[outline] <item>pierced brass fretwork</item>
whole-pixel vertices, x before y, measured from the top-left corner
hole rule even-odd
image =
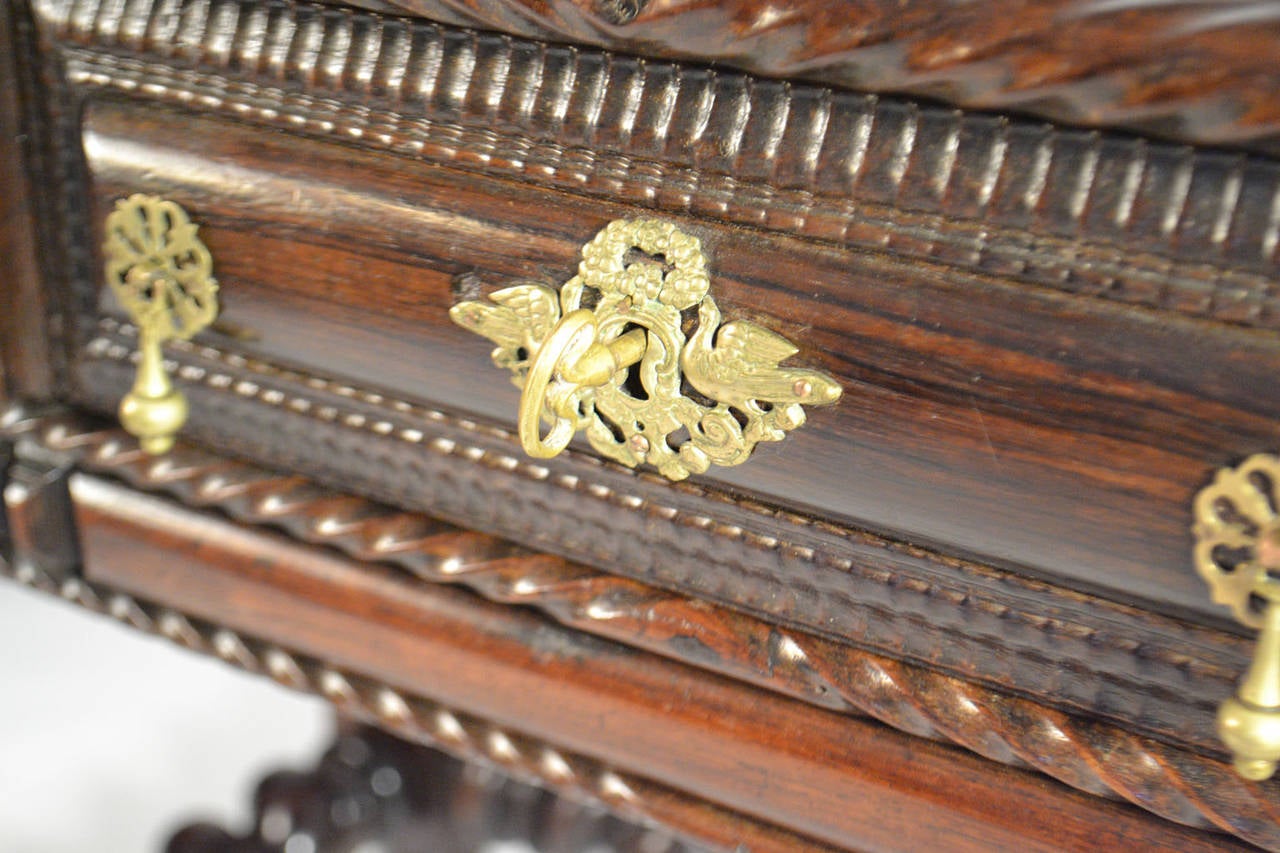
[[[167,452],[173,445],[175,435],[188,418],[187,399],[173,385],[163,365],[162,344],[170,339],[187,339],[208,325],[218,313],[217,284],[212,275],[212,258],[183,209],[175,203],[155,196],[137,194],[118,202],[105,224],[105,275],[116,297],[139,329],[139,363],[134,386],[121,402],[119,414],[123,427],[138,439],[142,448],[153,455]]]
[[[518,421],[521,444],[529,455],[544,459],[560,453],[580,429],[599,453],[631,467],[647,462],[673,481],[706,471],[711,464],[734,465],[745,462],[759,441],[778,441],[805,421],[804,405],[828,405],[840,398],[841,388],[832,377],[814,370],[780,365],[799,351],[790,341],[754,323],[738,320],[725,323],[709,289],[707,262],[698,240],[665,221],[640,219],[611,222],[584,247],[578,273],[557,291],[541,283],[524,283],[492,293],[487,300],[461,302],[450,311],[454,322],[497,343],[492,355],[495,365],[509,370],[522,393]]]

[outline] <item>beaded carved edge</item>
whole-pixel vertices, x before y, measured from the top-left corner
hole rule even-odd
[[[1245,186],[1204,164],[1263,168],[1265,181],[1247,183],[1270,199],[1280,170],[1252,159],[1207,160],[1184,149],[1121,139],[1125,157],[1114,160],[1115,139],[1061,133],[1047,126],[919,109],[915,105],[599,55],[301,4],[256,4],[219,0],[184,3],[144,0],[121,7],[96,1],[42,0],[35,7],[45,37],[61,51],[48,53],[44,74],[52,120],[63,248],[81,298],[91,301],[93,273],[83,242],[67,235],[90,232],[78,195],[83,179],[75,101],[87,92],[109,90],[428,158],[476,169],[517,170],[525,179],[572,185],[580,191],[623,195],[641,204],[684,207],[698,213],[834,239],[839,235],[898,252],[921,248],[963,261],[963,245],[980,250],[1000,228],[988,191],[1011,179],[1010,152],[1026,143],[1035,151],[1032,190],[1009,214],[1021,222],[1035,212],[1051,224],[1059,207],[1067,233],[1082,229],[1076,206],[1087,206],[1098,175],[1121,168],[1127,189],[1114,212],[1134,211],[1140,201],[1159,211],[1153,246],[1193,245],[1180,225],[1205,213],[1232,247],[1243,238],[1269,266],[1280,238],[1280,205],[1272,219],[1236,216],[1238,196],[1215,189]],[[971,588],[949,588],[917,576],[897,585],[886,569],[867,570],[805,537],[784,546],[728,520],[672,511],[669,521],[750,551],[843,573],[854,571],[889,596],[944,601],[964,609],[978,624],[959,633],[986,648],[1035,655],[1028,645],[1011,649],[997,624],[1020,612],[1016,600],[974,601]],[[1173,260],[1158,257],[1146,273],[1101,295],[1247,323],[1264,323],[1271,285],[1264,275],[1223,286],[1213,266],[1196,266],[1181,297]],[[1229,681],[1236,668],[1229,655],[1211,662],[1176,650],[1182,643],[1150,645],[1099,626],[1023,613],[1036,634],[1053,631],[1080,661],[1099,644],[1141,664],[1139,674],[1163,666],[1160,679],[1119,675],[1120,683],[1159,691],[1160,683]],[[850,629],[831,608],[872,612],[890,628],[893,653],[931,654],[924,644],[909,648],[910,636],[935,636],[923,612],[900,621],[878,596],[868,606],[811,579],[781,589],[758,568],[749,607],[790,600],[786,609],[836,617],[835,630]],[[689,95],[702,92],[710,114],[740,101],[764,125],[808,140],[805,159],[785,163],[776,157],[777,136],[745,137],[717,158],[704,154],[681,172],[675,159],[691,147]],[[947,223],[966,164],[977,167],[986,200],[970,226],[979,243],[944,247],[918,228],[921,222]],[[1050,241],[1024,273],[1042,263],[1071,263],[1086,271],[1104,268],[1083,242],[1011,232],[1010,246],[1030,251],[1039,239]],[[591,98],[604,120],[591,127],[530,126],[535,117],[567,108],[569,97]],[[583,496],[659,514],[645,499],[578,475],[558,485]],[[451,450],[456,461],[472,461],[539,480],[547,473],[482,447]],[[245,396],[276,407],[286,398],[320,419],[334,407],[292,391],[265,389]],[[881,210],[901,225],[902,246],[860,213],[878,194],[893,202]],[[1166,205],[1143,194],[1161,159],[1176,161]],[[637,102],[661,107],[663,133],[637,134],[639,114],[618,109]],[[871,539],[788,515],[773,516],[791,527],[868,544]],[[536,63],[541,87],[507,87],[513,62]],[[975,566],[896,545],[890,551],[973,574]],[[357,410],[332,419],[358,432],[390,423]],[[888,175],[863,172],[869,151],[899,152]],[[843,169],[859,180],[822,199],[812,189]],[[567,88],[552,100],[544,72],[556,67],[573,71]],[[1050,286],[1072,288],[1073,272],[1044,269]],[[743,181],[721,173],[734,163],[758,177]],[[929,148],[934,122],[941,121],[943,148]],[[949,163],[946,181],[933,180],[933,165]],[[1200,254],[1215,257],[1222,249],[1209,239]],[[591,135],[597,149],[566,147]],[[1107,248],[1117,261],[1144,256]],[[908,205],[933,206],[941,213],[912,213]],[[68,351],[78,358],[86,329],[82,341],[67,340]],[[78,90],[66,85],[66,72],[81,76]],[[86,321],[83,307],[62,327]],[[1266,230],[1236,232],[1241,220]],[[1166,688],[1170,704],[1189,698]],[[1208,696],[1190,696],[1197,706],[1213,704]],[[1094,223],[1114,232],[1114,217]],[[1052,672],[1064,658],[1040,661]]]
[[[313,472],[324,458],[334,463],[329,482],[469,524],[481,517],[504,535],[527,539],[536,530],[540,549],[569,549],[579,557],[643,575],[645,580],[690,587],[735,606],[857,638],[866,645],[1001,684],[1037,683],[1069,707],[1085,707],[1114,719],[1141,718],[1166,735],[1216,750],[1216,741],[1202,736],[1194,715],[1210,716],[1248,656],[1246,641],[856,530],[772,508],[686,482],[677,484],[568,450],[569,471],[522,458],[514,434],[493,427],[197,343],[174,342],[172,368],[185,384],[194,406],[190,434],[201,436],[202,409],[216,421],[253,425],[240,439],[220,431],[202,436],[215,445],[263,464],[296,465]],[[81,391],[109,412],[115,401],[114,385],[127,379],[137,330],[112,318],[101,318],[82,365]],[[583,503],[570,533],[547,524],[565,505],[566,496]],[[623,554],[620,543],[646,543],[659,536],[666,559],[653,564],[651,544]],[[299,418],[309,426],[304,450],[287,440]],[[714,568],[734,576],[734,589],[704,583]],[[482,495],[486,511],[449,502],[459,495]],[[999,671],[985,671],[972,660],[983,655],[999,662]],[[701,582],[692,582],[676,563],[696,564]],[[1125,661],[1119,666],[1099,661],[1099,648]],[[608,513],[608,526],[594,524],[594,504]],[[286,444],[262,445],[261,436],[286,435]],[[1117,708],[1116,692],[1141,703]],[[1180,721],[1175,735],[1168,732],[1168,719]],[[1051,655],[1043,645],[1044,636],[1053,636]],[[373,465],[377,479],[359,474]],[[1088,673],[1089,679],[1065,676],[1067,672]],[[783,577],[770,567],[792,567]]]
[[[908,202],[927,203],[932,196],[919,193],[935,182],[907,179],[917,173],[927,178],[929,165],[951,150],[956,156],[951,166],[969,161],[991,164],[991,186],[999,185],[1009,171],[1007,154],[1016,139],[1035,142],[1037,152],[1033,199],[1085,200],[1092,185],[1098,170],[1118,166],[1104,153],[1092,158],[1088,152],[1110,139],[1056,134],[1052,128],[947,112],[936,116],[958,122],[941,152],[918,147],[926,114],[912,104],[860,98],[842,114],[833,98],[851,98],[814,89],[759,83],[733,74],[711,74],[691,79],[703,89],[681,83],[684,92],[710,91],[722,106],[746,97],[753,115],[784,116],[783,128],[804,129],[794,122],[800,102],[826,116],[822,140],[832,139],[830,119],[843,115],[855,123],[855,148],[833,152],[826,141],[804,162],[782,163],[767,152],[768,140],[747,140],[723,162],[756,163],[770,176],[767,181],[744,182],[716,173],[717,164],[699,161],[696,168],[674,173],[670,164],[588,149],[572,149],[554,140],[567,137],[581,141],[582,132],[568,133],[564,127],[540,128],[551,142],[493,132],[493,119],[505,117],[512,123],[531,119],[542,91],[503,89],[506,74],[487,87],[477,76],[478,63],[530,61],[531,54],[547,69],[555,61],[574,69],[573,91],[583,97],[590,95],[622,124],[599,125],[592,134],[597,144],[641,150],[681,151],[688,149],[673,131],[660,139],[639,140],[617,113],[618,92],[606,93],[612,84],[601,75],[601,57],[583,52],[516,43],[509,39],[440,30],[436,27],[298,4],[276,3],[264,7],[221,0],[183,4],[181,15],[165,0],[141,0],[122,9],[89,0],[71,5],[63,0],[46,0],[35,7],[46,38],[62,50],[46,52],[42,75],[49,114],[49,179],[63,190],[54,194],[56,211],[64,227],[52,229],[71,268],[78,271],[68,277],[83,304],[76,310],[51,312],[51,327],[70,331],[85,321],[85,307],[91,303],[93,273],[84,241],[70,236],[90,232],[78,195],[84,179],[79,147],[78,98],[105,85],[135,97],[153,97],[189,108],[224,112],[241,120],[256,118],[285,128],[393,150],[418,157],[442,159],[463,167],[518,171],[528,179],[574,186],[578,191],[625,194],[638,204],[677,206],[701,214],[791,230],[804,226],[812,236],[863,235],[873,245],[906,252],[921,246],[953,259],[967,253],[946,249],[929,237],[920,244],[917,223],[927,220],[946,223],[947,215],[913,213],[899,209]],[[1114,695],[1113,684],[1126,691],[1136,687],[1170,709],[1190,702],[1197,707],[1211,707],[1216,697],[1194,692],[1205,685],[1228,684],[1238,668],[1234,652],[1210,657],[1178,651],[1186,642],[1149,644],[1146,635],[1110,624],[1081,624],[1078,609],[1046,616],[1025,611],[1019,597],[976,597],[970,579],[981,573],[976,566],[897,544],[885,546],[887,559],[907,558],[956,570],[966,579],[959,585],[942,586],[926,575],[897,580],[885,565],[858,566],[842,555],[843,546],[829,547],[832,537],[880,548],[875,539],[756,507],[759,516],[782,522],[800,535],[796,541],[780,545],[774,537],[742,529],[740,521],[684,511],[667,513],[640,493],[618,492],[601,479],[585,476],[580,467],[576,475],[560,475],[548,481],[589,501],[597,499],[630,510],[638,509],[710,542],[730,540],[736,550],[732,560],[748,593],[741,604],[785,617],[803,611],[832,624],[832,630],[863,632],[870,626],[884,634],[871,640],[896,655],[932,656],[941,637],[961,641],[948,665],[965,665],[964,648],[999,654],[1011,652],[1039,667],[1035,675],[1049,680],[1065,700],[1096,707],[1099,697],[1089,693],[1098,688]],[[1230,299],[1216,300],[1218,270],[1201,265],[1180,292],[1177,279],[1156,285],[1174,266],[1168,258],[1158,258],[1151,270],[1119,287],[1105,286],[1103,295],[1141,304],[1161,305],[1192,314],[1208,313],[1236,322],[1260,324],[1269,316],[1261,307],[1272,287],[1262,276],[1224,288]],[[1158,171],[1147,167],[1163,157],[1186,163],[1171,186],[1179,189],[1162,208],[1160,220],[1172,229],[1154,240],[1164,246],[1174,239],[1186,246],[1188,236],[1177,225],[1197,211],[1219,208],[1227,214],[1205,220],[1227,224],[1228,243],[1234,246],[1242,236],[1234,231],[1236,197],[1203,193],[1204,185],[1237,186],[1220,173],[1196,171],[1203,162],[1184,149],[1130,140],[1133,146],[1123,172],[1136,192],[1118,210],[1131,210],[1143,197],[1145,180]],[[413,435],[417,426],[392,429],[388,421],[362,410],[365,394],[349,389],[356,409],[339,415],[333,406],[295,388],[259,388],[253,375],[220,386],[206,380],[207,388],[221,396],[220,407],[239,404],[227,392],[274,407],[282,407],[281,400],[304,407],[280,414],[309,414],[310,419],[349,430],[350,436],[327,438],[333,449],[361,456],[362,451],[344,440],[362,433]],[[878,185],[895,203],[884,210],[907,226],[900,245],[886,232],[865,230],[875,223],[854,217],[854,199],[838,197],[824,208],[808,189],[793,197],[787,187],[799,182],[813,185],[825,175],[849,166],[857,154],[860,190]],[[456,446],[448,452],[452,466],[474,462],[491,470],[512,471],[531,481],[549,480],[545,467],[524,465],[493,448]],[[1009,244],[1026,248],[1048,239],[1052,249],[1041,253],[1043,262],[1081,262],[1081,269],[1101,269],[1104,258],[1079,254],[1088,247],[1078,240],[1065,243],[1027,234]],[[1114,650],[1123,660],[1121,670],[1100,672],[1101,683],[1060,677],[1063,664],[1093,668],[1087,661],[1098,646]],[[628,93],[643,95],[646,86],[677,72],[694,73],[659,63],[626,64],[631,60],[606,56],[610,74],[640,72],[641,85],[628,88]],[[1010,646],[1002,627],[1011,616],[1038,635],[1052,633],[1060,653],[1048,658],[1026,643]],[[831,577],[810,576],[780,587],[755,557],[764,548],[771,560],[817,567]],[[880,146],[903,152],[889,184],[859,171],[866,153]],[[85,62],[101,61],[100,78],[74,89],[66,84],[67,60],[74,71],[79,53]],[[965,626],[945,625],[940,632],[925,612],[936,613],[942,602],[967,613]],[[1254,234],[1263,249],[1261,257],[1270,265],[1280,227],[1280,207],[1271,204],[1276,214],[1264,235]],[[853,601],[843,589],[847,573],[853,572],[872,594],[869,601]],[[82,344],[93,334],[90,327],[66,335],[67,359],[80,357]],[[667,128],[678,128],[677,118],[689,119],[678,97],[653,100],[669,107]],[[993,212],[982,205],[974,232],[979,238],[978,250],[985,244]],[[1058,269],[1044,271],[1051,286],[1075,287],[1071,272]],[[438,113],[446,117],[461,114],[487,128],[482,130],[447,120],[434,121],[423,116]],[[286,424],[263,410],[253,415],[277,428]],[[318,50],[301,50],[301,65],[289,59],[291,48],[320,45]],[[596,68],[591,88],[579,79],[579,72]],[[1089,166],[1073,178],[1070,166],[1082,157]],[[987,157],[983,148],[959,143],[971,139],[991,142]],[[395,105],[396,109],[355,104],[356,99]],[[1110,257],[1128,260],[1133,254],[1109,248]],[[1073,233],[1083,226],[1073,218],[1063,226]],[[264,43],[263,22],[270,23],[274,35]],[[1191,644],[1202,650],[1219,642],[1215,639]],[[1165,636],[1179,636],[1181,628],[1164,626]],[[232,36],[224,27],[229,21],[242,24]],[[947,186],[960,186],[960,182],[949,168]],[[474,158],[464,156],[467,145],[479,145]],[[238,69],[239,78],[210,72]],[[1019,206],[1015,212],[1024,221],[1031,210]],[[733,200],[739,192],[749,198],[743,207]],[[1272,184],[1250,181],[1250,192]],[[824,217],[823,210],[844,217],[838,222]],[[1146,715],[1146,707],[1117,710]],[[1013,673],[987,673],[983,676],[1013,678]],[[1164,686],[1183,683],[1192,693]],[[1023,272],[1040,268],[1020,261]],[[223,33],[215,44],[208,40],[215,31]],[[896,600],[892,608],[884,605],[886,595]],[[717,501],[716,492],[697,496]],[[1115,614],[1115,620],[1125,622],[1129,614]],[[617,559],[617,554],[602,554],[599,559]],[[1261,222],[1256,216],[1245,219],[1256,226]],[[997,582],[1006,587],[1012,580],[1001,577]],[[905,618],[897,601],[905,600]],[[383,117],[400,123],[379,124]],[[1237,157],[1229,163],[1249,165]],[[241,447],[245,453],[263,448]],[[1184,729],[1179,737],[1195,736]],[[567,96],[554,103],[567,105]],[[217,371],[205,380],[222,377]],[[1105,216],[1102,224],[1113,230]]]
[[[67,81],[80,92],[108,91],[302,133],[673,212],[682,212],[940,263],[1063,291],[1249,326],[1280,328],[1280,302],[1273,284],[1280,241],[1280,165],[1266,159],[961,112],[711,71],[591,53],[311,5],[214,0],[183,3],[180,13],[166,0],[116,7],[101,0],[43,0],[35,5],[47,33],[60,45]],[[704,138],[709,125],[724,137]]]
[[[195,508],[220,510],[241,521],[280,529],[308,543],[333,547],[355,559],[391,565],[426,582],[462,585],[497,603],[532,606],[566,626],[611,639],[843,713],[869,716],[910,734],[953,743],[997,762],[1039,771],[1084,792],[1134,803],[1168,820],[1197,827],[1216,827],[1265,847],[1280,848],[1280,824],[1271,817],[1280,807],[1273,790],[1241,781],[1224,762],[956,678],[602,572],[356,496],[338,493],[295,475],[277,473],[183,445],[167,458],[148,457],[120,429],[99,429],[76,418],[27,418],[14,409],[5,420],[8,439],[35,440],[43,449],[70,456],[84,469],[117,478],[145,491],[166,493]],[[25,561],[17,579],[36,585],[52,583]],[[81,580],[71,580],[61,592],[74,601],[93,589]]]
[[[1280,75],[1274,47],[1280,40],[1280,7],[1251,0],[1104,2],[1093,0],[1049,0],[1003,5],[996,16],[965,4],[940,4],[934,0],[795,0],[782,6],[762,0],[581,0],[550,5],[539,0],[354,0],[354,5],[421,16],[441,22],[554,41],[593,45],[626,52],[722,63],[765,75],[806,78],[865,91],[912,92],[980,109],[1013,109],[1066,122],[1128,127],[1206,144],[1250,145],[1275,153],[1280,123],[1268,82]]]
[[[130,627],[162,637],[186,649],[216,657],[241,670],[270,677],[284,687],[324,697],[349,719],[375,724],[407,740],[440,749],[464,760],[494,766],[518,779],[549,788],[586,803],[597,804],[634,823],[706,842],[698,835],[709,827],[722,836],[772,842],[770,849],[814,849],[814,842],[707,803],[692,803],[687,795],[537,739],[303,654],[80,579],[59,580],[30,565],[13,568],[0,557],[0,577],[9,576],[21,584],[113,618]]]

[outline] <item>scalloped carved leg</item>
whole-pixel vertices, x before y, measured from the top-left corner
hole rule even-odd
[[[262,780],[255,793],[253,827],[247,834],[238,837],[219,827],[199,822],[176,831],[166,847],[167,853],[418,853],[472,853],[495,841],[523,841],[541,853],[575,853],[587,850],[627,853],[696,853],[700,850],[659,831],[624,822],[596,807],[584,805],[510,778],[495,769],[465,763],[434,750],[416,746],[369,727],[346,726],[312,771],[277,771]]]

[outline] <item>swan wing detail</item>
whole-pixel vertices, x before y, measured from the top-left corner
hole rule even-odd
[[[528,283],[507,288],[495,292],[489,297],[493,302],[510,310],[519,319],[526,337],[522,343],[536,347],[549,335],[560,318],[559,294],[551,288],[537,283]]]
[[[535,349],[554,327],[559,318],[558,296],[552,289],[540,284],[525,284],[504,289],[491,294],[488,301],[475,300],[458,303],[449,312],[454,322],[490,340],[501,349],[513,353],[520,348]]]
[[[785,338],[767,329],[746,321],[735,321],[724,325],[716,336],[715,349],[716,357],[727,368],[732,369],[736,366],[742,373],[750,373],[777,368],[780,363],[798,352],[798,348]]]

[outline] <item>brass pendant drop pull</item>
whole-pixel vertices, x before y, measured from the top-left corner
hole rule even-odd
[[[122,425],[148,454],[163,454],[173,446],[175,435],[187,419],[188,407],[184,395],[174,387],[163,365],[162,343],[174,339],[188,339],[211,323],[218,311],[216,282],[213,277],[211,254],[197,236],[197,228],[178,204],[157,197],[139,194],[118,202],[106,221],[104,249],[106,277],[115,295],[138,328],[139,355],[138,372],[131,391],[123,399],[118,411]]]
[[[549,458],[561,452],[580,429],[600,454],[631,467],[647,462],[673,481],[706,471],[711,464],[736,465],[746,461],[759,441],[779,441],[805,421],[805,405],[829,405],[839,399],[842,389],[832,377],[815,370],[780,366],[799,349],[786,339],[754,323],[738,320],[726,323],[709,291],[710,283],[700,242],[668,222],[641,219],[613,221],[583,248],[578,273],[558,290],[539,283],[526,283],[492,293],[486,300],[460,302],[450,310],[452,321],[498,344],[491,356],[498,367],[510,370],[522,394],[517,421],[522,448],[532,457]]]
[[[1219,469],[1213,482],[1197,495],[1194,506],[1195,566],[1208,584],[1215,602],[1229,606],[1240,623],[1260,629],[1252,662],[1233,697],[1225,700],[1218,713],[1218,734],[1233,753],[1235,769],[1245,778],[1257,781],[1271,778],[1280,759],[1280,508],[1280,457],[1260,454],[1247,458],[1239,467]]]

